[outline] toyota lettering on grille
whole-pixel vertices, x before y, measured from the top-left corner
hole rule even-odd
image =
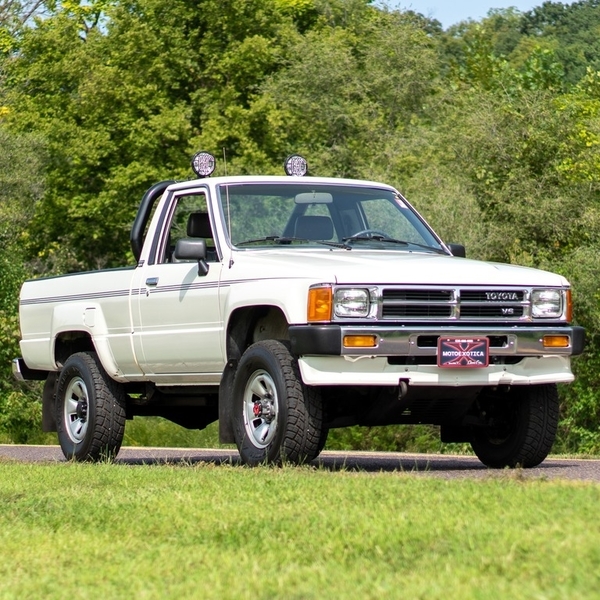
[[[485,293],[486,301],[519,301],[520,299],[518,293],[514,292],[502,291],[490,291]]]

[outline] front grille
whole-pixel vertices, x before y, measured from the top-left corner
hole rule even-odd
[[[383,295],[384,303],[411,302],[428,303],[451,302],[453,295],[452,290],[439,290],[399,289],[383,289]]]
[[[460,314],[462,318],[508,318],[523,317],[523,307],[503,306],[461,306]]]
[[[439,306],[427,304],[419,305],[389,306],[384,304],[382,312],[382,318],[424,318],[450,318],[452,310],[450,306]]]
[[[427,319],[431,320],[474,321],[519,321],[529,317],[529,292],[523,289],[485,288],[419,288],[389,287],[381,290],[379,318],[383,320],[412,320]]]
[[[406,318],[410,319],[429,318],[449,319],[452,315],[454,294],[452,290],[444,289],[408,289],[388,288],[383,290],[382,297],[382,319],[393,319]]]

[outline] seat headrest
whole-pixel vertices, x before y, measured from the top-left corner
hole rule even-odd
[[[295,229],[295,237],[310,240],[328,240],[332,238],[334,231],[333,224],[330,217],[326,216],[302,216],[297,219]]]
[[[213,236],[208,213],[204,212],[194,212],[189,215],[187,226],[187,236],[190,237],[212,239]]]

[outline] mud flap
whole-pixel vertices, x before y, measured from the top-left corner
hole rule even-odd
[[[234,377],[238,361],[230,360],[226,365],[220,382],[218,406],[219,414],[219,442],[225,444],[231,444],[235,443],[232,421],[233,413],[233,400],[232,393]]]

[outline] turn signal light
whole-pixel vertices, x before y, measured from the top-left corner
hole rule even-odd
[[[330,321],[332,313],[332,290],[330,286],[325,286],[321,287],[314,287],[309,289],[307,318],[308,322],[317,322]]]
[[[568,348],[570,345],[570,337],[566,335],[547,335],[543,337],[543,346],[546,348]]]
[[[377,346],[377,339],[375,335],[354,335],[350,336],[344,336],[343,341],[344,347],[353,348],[368,347],[372,348]]]

